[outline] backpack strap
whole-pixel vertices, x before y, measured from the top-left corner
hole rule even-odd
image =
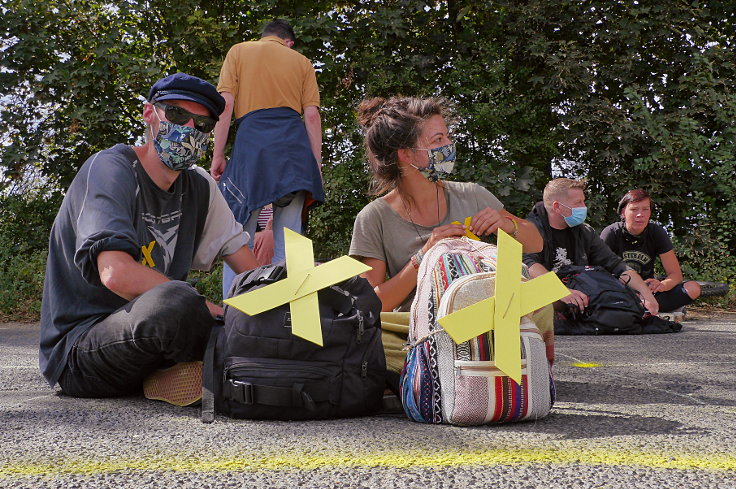
[[[273,283],[283,278],[286,268],[282,265],[276,265],[270,264],[244,272],[238,280],[234,280],[229,289],[227,294],[227,298],[232,297],[253,287],[262,284],[268,284]]]
[[[201,419],[202,423],[213,423],[215,414],[214,383],[214,370],[215,372],[214,357],[215,349],[219,335],[222,330],[223,322],[222,317],[218,317],[216,324],[212,327],[206,349],[203,364],[202,377],[202,384]]]
[[[288,407],[304,407],[312,412],[316,407],[314,402],[324,402],[330,400],[330,386],[323,384],[312,384],[307,388],[302,384],[294,384],[290,387],[284,386],[263,385],[229,379],[223,386],[223,398],[247,405],[257,404],[262,405]]]
[[[352,310],[355,305],[356,299],[350,292],[334,284],[333,286],[319,290],[318,294],[320,302],[329,306],[338,313],[347,314]]]

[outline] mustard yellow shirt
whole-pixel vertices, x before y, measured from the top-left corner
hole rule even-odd
[[[315,71],[309,59],[288,47],[283,40],[276,36],[267,36],[259,40],[240,43],[231,47],[227,54],[221,69],[217,91],[230,93],[235,97],[234,112],[236,119],[254,110],[278,107],[290,107],[301,115],[305,106],[319,106],[320,98]]]

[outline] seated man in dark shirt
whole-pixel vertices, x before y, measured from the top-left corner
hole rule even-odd
[[[524,254],[523,262],[529,267],[530,276],[534,278],[550,271],[558,271],[563,265],[601,266],[615,276],[619,277],[632,289],[640,293],[645,307],[654,316],[658,311],[658,304],[647,285],[636,272],[626,265],[622,259],[611,251],[590,225],[584,223],[587,212],[585,204],[585,181],[560,178],[549,182],[544,189],[543,201],[536,204],[527,219],[536,225],[544,241],[544,248],[541,252]],[[569,289],[571,294],[561,299],[563,303],[575,305],[582,311],[588,304],[588,296],[581,291]]]
[[[209,137],[226,103],[213,86],[204,80],[179,72],[155,82],[143,107],[146,144],[133,147],[121,144],[94,154],[86,161],[68,189],[51,231],[42,305],[40,343],[40,369],[51,386],[58,382],[64,394],[80,397],[110,397],[140,393],[145,379],[158,370],[202,361],[210,330],[224,309],[208,301],[185,281],[191,268],[209,269],[220,256],[238,273],[257,266],[255,257],[247,246],[248,237],[227,206],[213,179],[201,168],[194,166],[206,152]],[[148,396],[183,405],[196,401],[201,391],[201,377],[192,370],[191,378],[200,384],[191,386],[189,399],[167,397],[154,393]],[[171,393],[179,392],[174,384]]]

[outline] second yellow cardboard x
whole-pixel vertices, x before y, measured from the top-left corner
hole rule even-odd
[[[498,238],[498,251],[495,290],[496,295],[454,312],[438,320],[440,324],[456,343],[462,343],[489,331],[495,330],[494,339],[495,362],[497,367],[519,384],[521,380],[520,317],[555,301],[570,293],[553,272],[523,283],[520,277],[522,245],[499,229]]]

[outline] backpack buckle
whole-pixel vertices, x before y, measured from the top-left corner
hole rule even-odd
[[[285,268],[281,265],[270,265],[262,268],[258,274],[253,280],[253,284],[268,284],[276,282],[280,280],[284,276]]]
[[[230,393],[229,398],[243,404],[251,405],[254,404],[253,384],[236,380],[230,379],[228,383]]]

